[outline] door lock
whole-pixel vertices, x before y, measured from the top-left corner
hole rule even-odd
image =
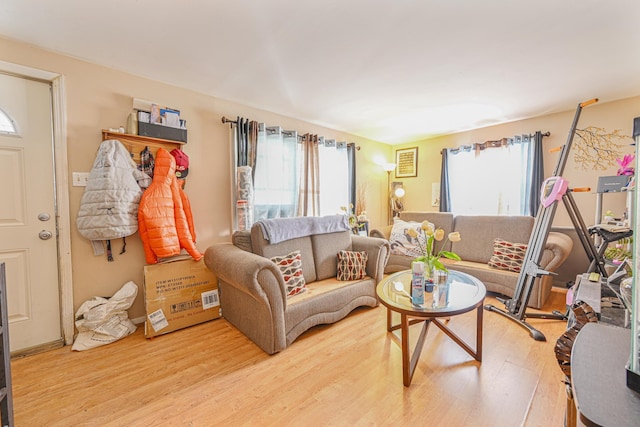
[[[43,240],[47,240],[51,238],[53,235],[51,231],[46,230],[42,230],[39,234],[39,238]]]

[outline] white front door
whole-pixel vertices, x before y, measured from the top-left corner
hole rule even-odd
[[[60,303],[56,224],[51,89],[50,84],[8,75],[0,74],[0,115],[6,116],[0,132],[0,261],[5,263],[6,270],[10,347],[15,352],[62,341],[60,314]],[[15,134],[7,127],[7,120],[15,127]]]

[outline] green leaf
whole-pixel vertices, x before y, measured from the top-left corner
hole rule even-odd
[[[449,259],[456,260],[460,261],[461,259],[456,253],[447,251],[441,251],[440,255],[444,257]]]
[[[434,259],[433,262],[433,267],[439,270],[447,271],[448,273],[448,270],[444,264],[440,261],[438,259]]]

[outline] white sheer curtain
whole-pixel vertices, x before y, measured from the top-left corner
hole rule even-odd
[[[338,142],[309,134],[298,138],[297,132],[283,130],[279,126],[267,127],[260,123],[255,140],[255,166],[253,170],[253,220],[290,217],[302,215],[330,215],[342,213],[341,207],[349,207],[351,177],[349,157],[349,150],[346,142]],[[310,149],[317,150],[317,154],[311,153]]]
[[[339,214],[343,212],[339,208],[349,206],[349,173],[348,158],[346,144],[339,145],[338,149],[334,140],[329,140],[319,146],[320,189],[320,216]]]
[[[284,131],[279,127],[267,127],[264,131],[259,130],[258,137],[254,185],[254,220],[273,218],[291,217],[296,216],[298,199],[298,192],[300,168],[300,147],[297,141],[297,133],[293,131]]]
[[[530,143],[518,143],[505,146],[488,148],[478,151],[472,150],[459,152],[448,156],[448,176],[450,188],[451,206],[451,212],[456,214],[477,215],[525,215],[526,191]]]

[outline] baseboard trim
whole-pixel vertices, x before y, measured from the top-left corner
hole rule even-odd
[[[34,355],[63,347],[65,345],[64,340],[61,338],[52,342],[12,352],[10,355],[11,359],[16,359]]]

